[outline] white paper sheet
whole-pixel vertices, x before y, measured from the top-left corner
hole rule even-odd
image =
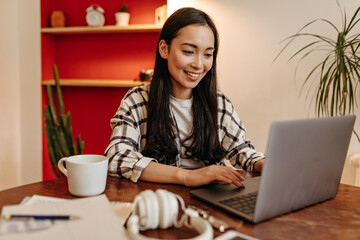
[[[61,198],[51,197],[39,195],[34,195],[31,197],[27,197],[23,200],[21,204],[28,205],[33,205],[38,204],[43,205],[41,204],[55,203],[68,201],[72,201],[69,199],[65,199]]]
[[[13,227],[11,221],[2,220],[0,224],[0,239],[13,240],[23,239],[30,240],[34,239],[39,240],[73,240],[92,239],[96,240],[109,239],[129,239],[126,234],[125,230],[120,220],[116,215],[113,209],[105,195],[101,195],[93,197],[84,198],[54,203],[27,205],[15,205],[3,207],[2,215],[9,214],[44,214],[49,215],[54,214],[62,214],[75,215],[81,217],[81,220],[59,221],[25,221],[18,224],[18,230]]]

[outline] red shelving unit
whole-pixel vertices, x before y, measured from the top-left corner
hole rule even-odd
[[[155,24],[155,9],[165,4],[167,0],[146,0],[130,1],[100,0],[96,1],[105,11],[105,26],[101,28],[89,28],[85,22],[86,10],[92,3],[86,0],[71,1],[67,0],[41,0],[41,21],[42,77],[43,85],[53,80],[52,65],[56,64],[58,68],[60,77],[63,83],[62,90],[66,111],[70,111],[72,116],[72,122],[74,137],[80,133],[85,143],[84,153],[103,154],[109,140],[111,132],[110,125],[110,119],[118,107],[121,100],[130,87],[142,84],[137,80],[141,70],[153,68],[155,57],[156,46],[161,26]],[[123,3],[128,4],[128,11],[131,15],[129,26],[125,27],[114,26],[115,22],[114,13],[120,9]],[[65,13],[67,25],[63,28],[49,28],[49,16],[53,10],[61,10]],[[46,137],[43,133],[43,180],[56,178],[52,171],[48,155]],[[43,107],[47,102],[46,90],[43,86]]]

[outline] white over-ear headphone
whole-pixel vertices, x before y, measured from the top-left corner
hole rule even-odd
[[[208,221],[199,216],[198,212],[190,208],[186,208],[183,199],[178,195],[162,189],[158,189],[156,192],[150,190],[146,190],[137,195],[133,203],[133,211],[127,222],[127,230],[130,238],[136,240],[149,240],[154,239],[139,234],[140,229],[142,231],[149,229],[155,229],[159,227],[163,230],[172,226],[181,227],[183,224],[196,230],[199,234],[199,235],[191,240],[206,240],[213,239],[213,230]],[[178,221],[179,207],[185,212]],[[181,205],[179,206],[178,201]]]

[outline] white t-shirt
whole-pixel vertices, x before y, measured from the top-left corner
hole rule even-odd
[[[188,137],[192,133],[193,129],[193,117],[192,104],[193,98],[184,100],[176,98],[172,96],[170,98],[170,107],[178,128],[179,136],[182,141]],[[204,163],[199,161],[193,161],[195,160],[185,158],[185,148],[182,146],[180,157],[180,168],[188,168],[192,169],[196,168],[200,168],[204,166]],[[183,145],[188,146],[190,145],[192,140],[191,139],[183,143]]]

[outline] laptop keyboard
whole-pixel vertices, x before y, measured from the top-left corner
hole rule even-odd
[[[227,206],[236,210],[244,213],[249,215],[253,215],[254,214],[256,201],[257,196],[257,192],[253,192],[255,193],[251,193],[244,195],[236,197],[234,197],[220,201],[219,202]]]

